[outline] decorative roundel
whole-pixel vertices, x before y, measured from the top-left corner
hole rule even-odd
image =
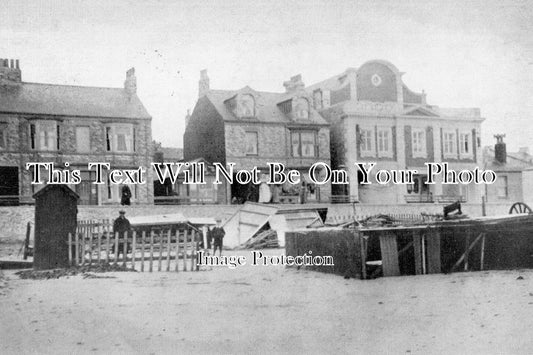
[[[382,79],[381,78],[378,74],[374,74],[373,76],[372,74],[371,80],[372,84],[377,87],[378,86],[382,83]]]

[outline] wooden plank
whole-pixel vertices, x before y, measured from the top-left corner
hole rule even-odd
[[[77,232],[75,235],[75,265],[78,266],[79,260],[79,247],[80,249],[79,240],[79,231],[77,231]]]
[[[97,256],[97,261],[99,265],[101,261],[101,245],[102,229],[102,225],[98,225],[96,230],[97,232],[97,249],[98,247]]]
[[[111,236],[109,226],[106,226],[105,230],[106,240],[106,254],[105,258],[106,264],[109,264],[110,254],[110,242]]]
[[[93,243],[93,233],[92,235],[93,229],[93,225],[91,220],[91,224],[89,224],[87,228],[87,232],[89,235],[89,265],[93,264],[92,263],[92,259]]]
[[[114,265],[117,266],[118,262],[118,254],[119,237],[119,233],[117,232],[115,232],[115,239],[114,246],[115,244],[114,253]]]
[[[134,229],[132,236],[132,270],[135,270],[136,266],[136,232]]]
[[[194,258],[195,248],[196,232],[195,230],[191,230],[191,236],[190,253],[191,251],[190,260],[190,271],[194,271]]]
[[[451,270],[452,272],[462,263],[466,256],[470,251],[485,234],[486,233],[480,233],[474,241],[469,245],[467,249],[458,260],[454,265]]]
[[[421,233],[418,231],[413,231],[412,234],[414,250],[415,272],[416,275],[419,275],[423,273],[422,262],[421,241]]]
[[[184,231],[184,235],[183,254],[183,271],[187,271],[187,253],[188,233],[189,233],[187,229]]]
[[[150,230],[150,248],[149,267],[149,272],[153,272],[153,262],[154,240],[154,231],[152,230]]]
[[[128,236],[128,232],[124,232],[123,235],[123,267],[126,267],[127,261],[127,252]]]
[[[366,237],[361,233],[359,233],[360,247],[362,270],[361,269],[362,275],[362,279],[366,279],[367,278],[366,259],[367,258]]]
[[[175,271],[178,272],[179,270],[179,253],[180,249],[179,246],[180,232],[177,228],[176,233],[176,254],[175,261],[176,259]]]
[[[144,256],[145,252],[145,239],[146,235],[145,231],[142,231],[141,238],[141,272],[144,272],[144,266],[145,260]]]
[[[163,245],[163,237],[164,233],[161,229],[159,232],[159,247],[158,266],[158,271],[161,271],[162,269],[162,263]]]
[[[484,268],[484,263],[485,245],[485,238],[486,238],[485,234],[483,234],[481,242],[481,246],[480,263],[480,270],[483,270]]]
[[[426,234],[422,234],[421,237],[421,242],[422,270],[422,274],[427,274],[427,266],[426,259],[427,261],[426,252]]]
[[[72,254],[72,234],[70,233],[68,233],[68,250],[69,266],[71,266],[73,265]]]
[[[81,231],[81,248],[80,252],[81,256],[80,261],[80,265],[84,265],[85,261],[85,230],[86,230],[85,226],[82,226]]]
[[[440,231],[432,231],[426,234],[427,248],[427,272],[430,274],[441,273],[441,259],[440,252],[441,248],[440,246],[441,242],[440,241],[441,235]]]
[[[469,261],[469,253],[470,239],[471,233],[470,229],[469,229],[465,231],[465,252],[464,267],[464,271],[468,271]]]
[[[167,261],[166,259],[167,265],[166,270],[167,272],[170,271],[170,263],[171,245],[171,229],[169,229],[167,235]]]
[[[383,274],[385,277],[390,276],[398,276],[400,275],[398,255],[397,242],[396,235],[392,233],[384,232],[386,233],[380,233],[379,236],[381,252],[382,260]]]

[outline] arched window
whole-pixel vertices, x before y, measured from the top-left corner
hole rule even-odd
[[[301,119],[308,119],[309,117],[309,103],[307,99],[303,98],[298,98],[296,104],[296,108],[295,110],[296,118]]]

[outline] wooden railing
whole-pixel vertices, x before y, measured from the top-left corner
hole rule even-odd
[[[94,263],[105,263],[122,266],[139,271],[179,271],[197,271],[199,268],[196,261],[202,234],[193,228],[152,228],[148,230],[134,230],[129,233],[112,233],[113,228],[109,220],[93,221],[78,221],[78,226],[75,235],[68,234],[69,256],[69,262],[71,266],[90,265]]]

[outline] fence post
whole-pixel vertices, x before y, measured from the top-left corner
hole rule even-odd
[[[117,266],[118,262],[118,253],[119,237],[119,233],[117,232],[115,232],[114,253],[114,265]]]
[[[145,246],[145,240],[146,234],[144,230],[143,229],[141,236],[141,272],[144,272],[144,264],[145,258],[144,260]]]
[[[124,239],[123,248],[123,266],[126,267],[127,263],[127,252],[128,236],[128,232],[126,231],[124,232],[123,233],[123,241]]]
[[[167,235],[167,266],[166,270],[167,272],[170,271],[170,262],[171,244],[171,229],[169,228]]]
[[[164,233],[162,229],[160,229],[159,232],[159,247],[158,266],[158,271],[161,271],[162,269],[162,262],[163,244],[163,237]]]
[[[135,261],[136,245],[136,232],[134,229],[132,236],[132,270],[135,270],[135,266],[136,260]]]
[[[150,251],[149,268],[149,272],[152,272],[153,270],[153,254],[154,234],[153,230],[150,230]]]
[[[178,229],[176,229],[176,254],[175,261],[176,259],[175,271],[178,272],[179,270],[179,242],[180,230]]]
[[[70,233],[68,233],[68,250],[69,266],[71,266],[73,265],[72,254],[72,234]]]

